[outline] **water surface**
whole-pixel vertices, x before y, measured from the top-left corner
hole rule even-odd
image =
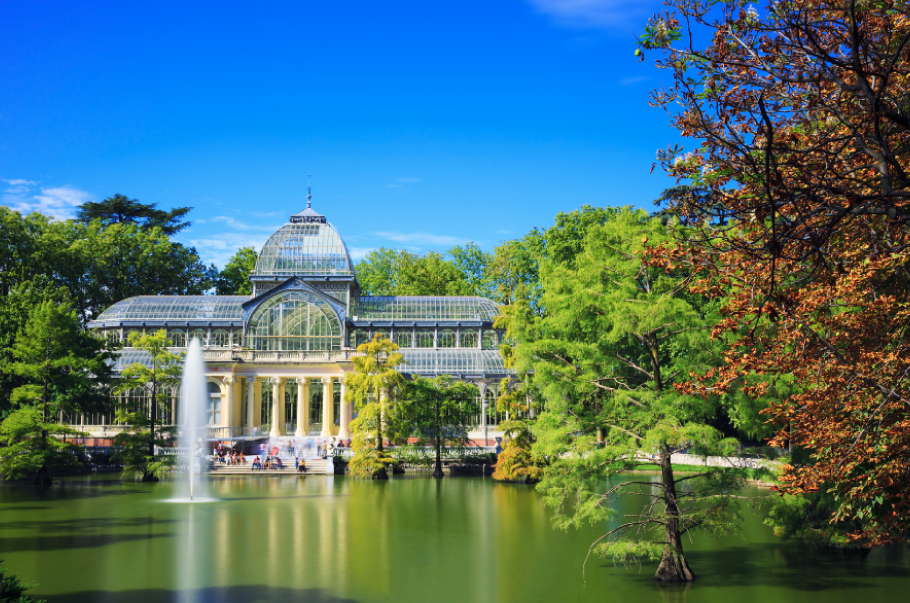
[[[620,569],[603,560],[588,561],[586,582],[580,568],[595,531],[555,532],[539,495],[527,486],[498,484],[484,477],[449,477],[438,481],[421,477],[398,478],[385,483],[329,476],[285,477],[265,476],[212,479],[210,493],[219,501],[194,505],[165,504],[174,494],[174,483],[142,484],[112,478],[74,479],[48,489],[17,485],[0,485],[0,554],[5,566],[26,580],[41,583],[32,592],[53,602],[141,603],[167,601],[245,603],[258,601],[371,602],[491,602],[584,601],[712,603],[845,603],[904,600],[910,588],[910,550],[900,547],[863,554],[842,554],[778,540],[761,523],[762,512],[747,515],[744,539],[696,536],[686,553],[699,580],[685,587],[654,585],[654,565]]]

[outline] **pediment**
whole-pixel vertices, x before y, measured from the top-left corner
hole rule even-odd
[[[344,305],[333,297],[307,283],[301,278],[296,276],[289,278],[282,283],[242,304],[244,325],[246,325],[254,312],[261,304],[276,295],[290,291],[304,291],[320,299],[329,305],[339,318],[340,323],[344,323],[346,319],[346,309]]]

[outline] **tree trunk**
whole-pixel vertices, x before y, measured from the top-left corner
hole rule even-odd
[[[695,576],[689,567],[684,556],[678,516],[679,512],[676,497],[675,481],[671,464],[671,452],[669,446],[663,445],[660,451],[660,463],[662,480],[664,487],[664,496],[667,522],[666,527],[666,545],[657,571],[653,580],[664,582],[689,582],[694,580]]]
[[[432,476],[435,478],[440,478],[444,477],[441,461],[441,445],[442,441],[441,432],[441,425],[438,395],[436,398],[436,422],[435,429],[436,427],[435,442],[435,467]]]
[[[42,463],[34,481],[34,485],[47,486],[52,485],[52,480],[47,462],[47,440],[48,436],[47,423],[47,411],[48,379],[50,350],[46,347],[46,356],[45,373],[43,383],[42,406],[41,455]]]

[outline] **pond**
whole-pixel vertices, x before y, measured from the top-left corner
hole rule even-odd
[[[582,578],[582,562],[596,531],[561,532],[553,530],[540,496],[528,486],[499,484],[483,477],[448,477],[439,481],[420,476],[407,476],[384,483],[341,477],[256,476],[212,479],[211,492],[218,502],[190,505],[163,502],[173,495],[174,483],[144,484],[99,477],[66,480],[48,489],[7,484],[0,487],[0,557],[12,572],[39,585],[30,592],[54,603],[97,602],[122,603],[169,602],[415,602],[610,601],[623,602],[842,602],[902,600],[910,589],[910,553],[906,546],[874,551],[868,554],[839,553],[776,539],[761,522],[762,512],[747,512],[743,539],[697,536],[687,547],[687,555],[698,580],[689,586],[657,586],[651,579],[656,566],[621,568],[597,559],[588,562],[586,579]]]

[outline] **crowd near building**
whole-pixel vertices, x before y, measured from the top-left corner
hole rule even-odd
[[[115,365],[118,371],[134,363],[149,363],[148,353],[130,347],[129,333],[166,330],[176,352],[182,351],[194,337],[201,342],[207,368],[209,437],[221,440],[254,440],[261,437],[310,436],[349,438],[354,409],[344,401],[344,375],[351,370],[356,347],[377,335],[396,342],[405,361],[398,369],[407,375],[432,376],[447,375],[477,384],[481,413],[477,416],[474,435],[484,433],[492,437],[501,419],[495,404],[500,381],[513,373],[505,367],[497,347],[503,334],[492,326],[499,309],[494,301],[481,297],[362,296],[349,250],[335,227],[311,207],[309,199],[305,210],[295,214],[264,244],[251,277],[252,296],[139,296],[120,301],[103,312],[89,327],[123,344]],[[69,418],[96,439],[108,437],[124,426],[117,425],[111,412]],[[145,388],[123,393],[119,401],[141,409],[150,403]],[[179,416],[179,395],[174,390],[163,413],[164,425],[174,424]]]

